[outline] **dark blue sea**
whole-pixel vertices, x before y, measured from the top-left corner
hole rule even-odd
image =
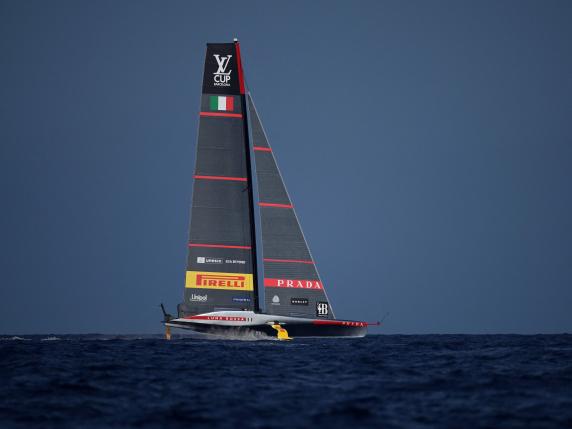
[[[196,339],[187,337],[166,341],[157,336],[88,336],[1,336],[0,345],[0,428],[285,428],[403,428],[517,428],[521,427],[542,428],[572,427],[572,335],[457,335],[371,336],[361,339],[296,339],[292,342]]]

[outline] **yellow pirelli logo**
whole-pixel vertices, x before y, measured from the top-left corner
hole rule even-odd
[[[252,274],[230,273],[208,272],[187,271],[185,287],[188,288],[214,289],[223,290],[248,291],[253,291],[253,283]]]

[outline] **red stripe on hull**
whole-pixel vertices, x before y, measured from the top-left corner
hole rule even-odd
[[[333,320],[314,320],[312,323],[315,325],[326,325],[347,326],[357,326],[361,327],[368,326],[368,323],[366,322],[343,321]]]
[[[242,114],[228,113],[208,112],[200,112],[200,116],[203,117],[225,117],[238,118],[242,118]]]
[[[236,181],[247,182],[247,178],[236,177],[218,176],[195,175],[194,175],[195,180],[196,179],[215,180]]]
[[[241,249],[250,250],[252,246],[246,246],[228,245],[210,244],[206,244],[190,243],[189,242],[188,247],[197,247],[214,248],[218,248],[237,249]]]
[[[256,146],[253,147],[254,151],[273,152],[271,148]]]

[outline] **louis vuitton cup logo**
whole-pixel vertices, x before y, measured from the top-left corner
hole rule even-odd
[[[222,86],[226,87],[230,86],[230,81],[232,69],[227,71],[232,55],[225,56],[221,56],[217,54],[213,54],[217,63],[218,67],[217,71],[214,74],[214,86]]]

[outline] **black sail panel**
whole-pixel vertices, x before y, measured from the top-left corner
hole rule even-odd
[[[271,314],[315,318],[333,319],[334,315],[321,280],[280,173],[273,153],[250,95],[247,94],[247,106],[251,127],[251,138],[253,147],[258,187],[261,224],[261,238],[263,250],[265,301],[266,311]]]
[[[185,316],[220,310],[256,309],[255,243],[253,239],[251,183],[248,146],[243,108],[244,104],[244,89],[238,44],[234,43],[207,44],[202,94],[192,200],[189,247],[184,299],[184,303],[179,307],[181,316]]]

